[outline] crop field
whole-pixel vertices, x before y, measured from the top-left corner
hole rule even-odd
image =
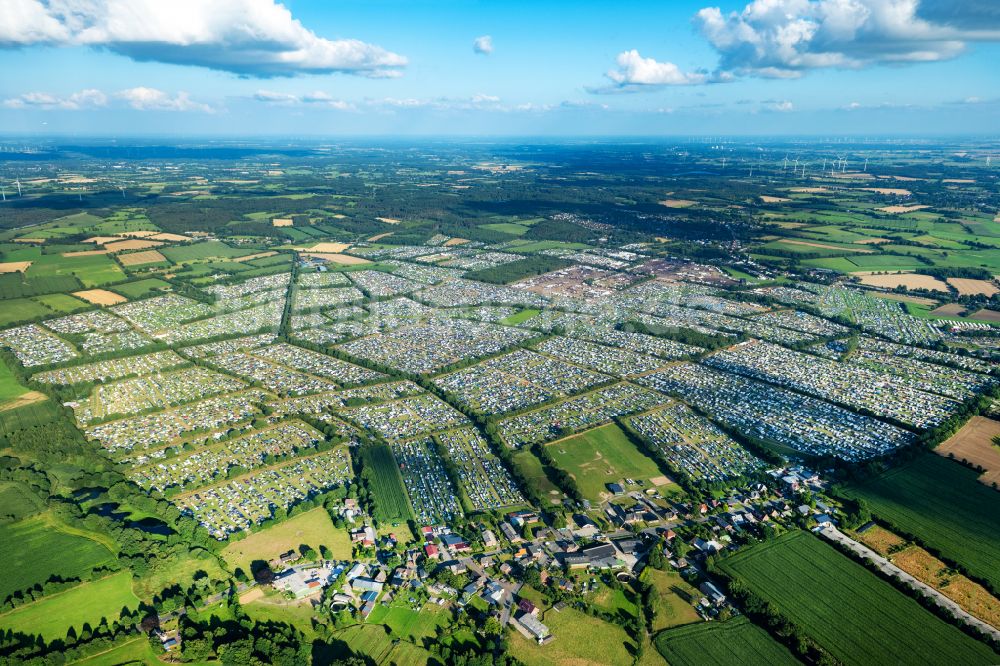
[[[375,498],[377,516],[381,521],[393,523],[404,522],[412,517],[406,492],[398,466],[390,449],[384,445],[374,445],[363,449],[361,455],[363,473]]]
[[[0,312],[0,326],[5,326],[14,323],[42,317],[53,314],[52,310],[36,300],[28,298],[18,298],[4,301]]]
[[[318,552],[321,545],[325,546],[331,551],[333,559],[345,559],[350,557],[351,551],[350,539],[346,531],[335,527],[325,509],[321,507],[317,507],[237,541],[232,542],[223,549],[222,556],[231,568],[242,568],[248,575],[251,569],[250,564],[255,560],[268,561],[289,550],[298,550],[300,545],[309,545]]]
[[[42,255],[39,259],[34,261],[26,273],[27,278],[44,277],[73,276],[80,280],[84,287],[92,287],[122,280],[127,277],[119,266],[106,255],[101,254],[70,257],[56,255]]]
[[[39,600],[23,606],[0,616],[0,628],[41,636],[48,640],[65,637],[68,627],[74,627],[78,634],[85,623],[96,627],[104,617],[110,622],[118,617],[123,607],[136,608],[140,600],[132,593],[130,572],[123,571],[98,580],[83,583],[66,591],[46,596]]]
[[[987,582],[994,591],[1000,590],[1000,507],[1000,494],[977,481],[977,473],[942,457],[928,453],[908,464],[900,466],[877,478],[846,488],[844,492],[848,497],[865,499],[876,517],[892,526],[896,532],[915,537],[932,551],[945,559],[962,565],[972,577]]]
[[[20,384],[8,366],[0,360],[0,409],[16,398],[28,392],[28,389]]]
[[[645,483],[662,476],[655,462],[640,452],[618,425],[609,424],[547,445],[547,449],[558,465],[574,477],[584,497],[593,501],[600,501],[603,496],[610,496],[606,483],[624,483],[624,479],[640,480]]]
[[[671,666],[701,666],[705,664],[725,665],[768,666],[785,664],[792,665],[800,663],[791,652],[763,630],[742,616],[723,622],[703,622],[660,632],[654,640],[657,649]]]
[[[251,254],[251,252],[234,248],[219,241],[207,241],[191,244],[168,247],[162,250],[162,254],[175,263],[181,263],[212,258],[231,258]]]
[[[547,477],[540,461],[530,450],[526,449],[513,453],[512,458],[513,464],[528,482],[541,497],[550,500],[561,498],[563,494]]]
[[[58,313],[71,312],[75,310],[86,309],[88,305],[76,297],[66,294],[55,293],[57,294],[47,294],[34,297],[37,302],[41,303],[53,311]]]
[[[721,568],[768,602],[843,663],[888,664],[937,664],[949,661],[965,664],[988,664],[997,662],[997,656],[987,647],[931,614],[916,602],[810,533],[795,531],[743,551],[722,561]]]
[[[39,515],[14,523],[0,526],[0,558],[8,572],[18,571],[17,578],[7,575],[0,577],[0,599],[4,599],[14,592],[44,582],[54,575],[66,578],[74,577],[112,560],[112,553],[98,541],[61,531],[53,519],[46,515]]]
[[[45,505],[30,489],[18,482],[1,482],[0,487],[0,521],[11,522],[22,519],[43,509]]]
[[[419,644],[424,637],[434,636],[437,627],[448,624],[448,610],[433,604],[425,604],[418,612],[406,605],[395,605],[387,606],[379,604],[367,619],[366,623],[384,625],[390,629],[395,637],[414,642]]]
[[[8,409],[0,410],[0,436],[22,429],[47,424],[61,417],[61,408],[57,406],[51,401],[46,400],[29,404],[20,404],[15,407],[8,405]]]

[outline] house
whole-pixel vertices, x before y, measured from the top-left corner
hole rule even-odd
[[[725,603],[726,597],[713,583],[706,581],[699,586],[699,590],[708,598],[710,602],[716,606],[719,606]]]
[[[529,614],[523,614],[516,619],[524,628],[540,642],[549,636],[549,629],[533,615]]]
[[[509,521],[514,525],[522,528],[525,524],[538,521],[539,519],[538,515],[534,512],[525,510],[522,510],[513,512],[508,515]]]
[[[440,555],[438,548],[433,544],[428,544],[424,546],[425,556],[429,559],[437,559]]]
[[[351,581],[350,584],[353,590],[357,592],[362,592],[375,591],[376,593],[381,592],[384,584],[373,579],[365,577],[358,577]]]
[[[642,548],[642,544],[640,540],[633,538],[627,538],[614,541],[614,545],[623,553],[628,555],[632,555]]]
[[[537,607],[528,599],[521,599],[518,603],[518,608],[522,613],[530,615],[537,616],[539,612]]]
[[[833,525],[832,520],[829,515],[823,514],[815,516],[816,523],[819,525],[824,527]]]
[[[502,522],[500,525],[500,530],[511,543],[518,543],[524,541],[512,525],[506,522]]]
[[[625,490],[624,490],[623,486],[618,483],[608,483],[606,485],[608,490],[615,495],[620,495],[624,494]]]
[[[455,534],[446,534],[441,537],[442,544],[453,551],[466,551],[470,548],[463,538]]]
[[[484,547],[489,548],[494,548],[497,544],[497,540],[495,535],[492,531],[487,529],[482,534],[482,538]]]
[[[501,604],[505,590],[497,581],[489,581],[485,587],[483,592],[483,596],[490,604]]]

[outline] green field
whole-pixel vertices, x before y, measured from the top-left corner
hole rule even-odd
[[[967,664],[995,664],[999,658],[990,649],[935,616],[892,586],[808,532],[794,531],[750,548],[721,561],[720,567],[774,607],[842,663],[887,664],[938,664],[948,662]]]
[[[74,276],[87,288],[123,280],[127,277],[120,267],[106,254],[65,257],[57,255],[44,255],[33,262],[26,272],[28,278],[39,277]]]
[[[333,559],[348,559],[351,554],[351,545],[346,529],[336,529],[324,507],[317,507],[288,519],[226,546],[221,555],[233,570],[238,567],[249,575],[251,562],[258,560],[268,561],[289,550],[298,550],[301,545],[309,545],[318,552],[321,544],[331,550]]]
[[[492,223],[488,224],[478,225],[483,228],[519,236],[527,232],[531,228],[527,226],[515,223]]]
[[[148,278],[113,286],[112,290],[130,299],[135,299],[144,297],[157,291],[170,288],[170,284],[157,278]]]
[[[500,323],[507,325],[514,325],[522,323],[530,319],[540,313],[540,310],[532,308],[526,308],[500,321]]]
[[[566,607],[561,611],[547,610],[540,619],[556,638],[551,643],[541,646],[523,636],[516,630],[509,632],[509,654],[527,664],[542,666],[558,666],[566,664],[577,666],[629,666],[633,663],[632,654],[635,645],[633,639],[619,626],[588,615],[572,607]]]
[[[0,407],[9,402],[13,399],[26,393],[28,389],[21,385],[9,367],[0,360]]]
[[[38,426],[50,423],[62,417],[62,407],[50,400],[40,401],[17,407],[9,404],[7,409],[0,410],[0,436],[6,435],[15,431],[30,427]]]
[[[655,611],[652,623],[653,632],[667,628],[692,623],[699,622],[700,618],[693,604],[701,597],[700,593],[683,579],[678,573],[671,571],[661,571],[648,566],[641,574],[640,580],[654,586],[656,593],[653,606]]]
[[[624,478],[646,481],[662,475],[655,462],[639,451],[617,424],[609,424],[548,444],[547,449],[559,466],[573,476],[583,496],[592,501],[600,501],[603,495],[610,495],[605,484],[623,482]]]
[[[793,654],[764,631],[742,616],[723,622],[703,622],[673,629],[659,633],[654,640],[657,649],[671,666],[753,666],[792,665],[800,663]]]
[[[397,523],[406,522],[411,516],[408,499],[399,469],[390,449],[386,446],[380,444],[364,448],[361,453],[363,474],[374,497],[377,517],[383,522]]]
[[[53,519],[46,514],[29,518],[16,523],[0,526],[0,558],[7,572],[17,572],[17,576],[6,575],[0,578],[0,599],[5,598],[14,592],[44,582],[54,575],[66,578],[76,577],[112,560],[112,553],[99,541],[68,533]]]
[[[228,258],[249,255],[252,251],[238,249],[231,247],[220,241],[206,241],[190,244],[180,245],[162,248],[160,252],[171,261],[177,263],[214,258]]]
[[[0,520],[9,521],[19,520],[45,509],[45,503],[27,487],[20,482],[0,482]]]
[[[91,308],[90,304],[68,294],[58,294],[37,295],[33,300],[40,302],[54,312],[57,313],[71,312],[78,309]]]
[[[552,498],[559,499],[564,495],[547,477],[540,461],[530,450],[520,450],[512,454],[512,460],[514,465],[530,485],[535,489],[539,496],[551,500]]]
[[[419,644],[426,637],[433,637],[437,627],[446,625],[450,619],[449,611],[439,606],[432,604],[427,604],[418,611],[413,610],[407,605],[398,605],[386,606],[379,603],[365,622],[369,624],[377,624],[389,627],[395,637]]]
[[[977,481],[977,473],[943,457],[928,453],[912,462],[896,468],[881,476],[861,484],[847,487],[843,493],[849,497],[866,500],[877,518],[891,525],[896,532],[914,536],[931,551],[940,554],[944,559],[960,564],[974,577],[988,582],[995,591],[1000,589],[1000,494]]]
[[[343,642],[354,654],[361,655],[372,663],[399,666],[423,666],[431,660],[432,656],[427,650],[405,641],[397,641],[381,626],[365,624],[349,627],[336,633],[335,638]],[[334,655],[341,658],[349,655]]]
[[[72,626],[79,632],[85,622],[96,627],[104,617],[110,622],[118,617],[123,607],[136,608],[140,600],[132,593],[131,576],[126,570],[95,581],[83,583],[66,591],[50,595],[0,616],[0,628],[41,636],[48,640],[65,637],[68,628]]]
[[[33,299],[27,298],[19,298],[2,301],[0,308],[0,326],[5,326],[17,322],[34,319],[54,314],[49,308]]]

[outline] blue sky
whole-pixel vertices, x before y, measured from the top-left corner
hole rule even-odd
[[[7,132],[119,135],[375,135],[379,134],[488,135],[944,134],[954,132],[996,134],[1000,121],[1000,3],[989,0],[758,0],[751,2],[496,2],[407,0],[229,0],[5,0],[0,5],[0,128]]]

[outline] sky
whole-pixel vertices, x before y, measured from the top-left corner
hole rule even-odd
[[[1000,0],[801,0],[612,2],[520,0],[157,0],[1,0],[0,9],[0,133],[125,137],[158,135],[324,137],[359,135],[504,136],[700,136],[771,135],[868,136],[974,134],[997,136],[1000,121]]]

